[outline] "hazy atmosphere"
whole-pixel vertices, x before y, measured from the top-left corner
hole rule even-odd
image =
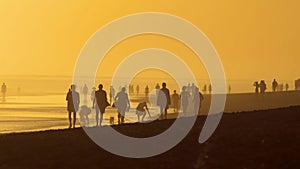
[[[282,80],[294,80],[300,76],[298,70],[300,59],[300,53],[298,45],[300,41],[299,33],[300,25],[299,19],[300,13],[298,9],[299,2],[295,0],[286,1],[274,0],[261,1],[257,0],[245,2],[236,0],[224,1],[181,1],[177,0],[171,1],[131,1],[119,0],[118,5],[113,1],[91,1],[87,4],[83,1],[37,1],[33,0],[23,1],[0,1],[0,21],[1,25],[0,34],[0,75],[35,75],[72,76],[74,65],[81,49],[92,34],[109,22],[122,16],[140,12],[166,12],[186,19],[194,24],[205,33],[215,46],[222,60],[227,78],[235,80],[257,80],[262,79],[271,80],[275,78]],[[185,47],[174,40],[162,37],[143,35],[146,36],[132,38],[124,45],[120,44],[116,45],[115,57],[124,58],[133,51],[147,47],[157,47],[171,50],[187,61],[191,59],[191,52],[179,52]],[[201,72],[195,73],[199,76],[207,76]],[[189,67],[196,67],[191,61]],[[171,48],[176,44],[179,48]],[[163,43],[167,41],[174,41],[169,43]]]

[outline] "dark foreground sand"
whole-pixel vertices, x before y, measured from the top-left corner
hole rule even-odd
[[[48,169],[71,168],[75,169],[79,168],[84,169],[88,168],[111,169],[127,168],[130,169],[165,169],[169,168],[190,169],[194,168],[209,169],[261,169],[265,168],[272,169],[295,169],[300,168],[300,107],[292,107],[288,108],[241,113],[229,114],[224,115],[219,126],[213,136],[204,145],[197,142],[199,134],[205,120],[205,116],[199,117],[194,127],[187,137],[178,145],[164,154],[154,157],[142,159],[132,159],[120,157],[109,153],[99,147],[89,139],[82,129],[51,131],[31,133],[0,135],[0,168],[25,168]],[[116,127],[116,129],[131,136],[142,137],[153,135],[162,131],[170,126],[174,120],[165,120],[161,121],[156,121],[149,124],[130,124]]]

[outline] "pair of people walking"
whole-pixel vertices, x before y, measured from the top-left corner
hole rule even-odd
[[[69,122],[69,128],[75,128],[76,122],[76,112],[78,112],[80,103],[80,98],[79,94],[76,90],[76,86],[75,85],[71,85],[71,87],[68,92],[66,97],[68,114]],[[96,91],[95,91],[93,99],[93,108],[97,109],[96,110],[96,126],[101,125],[103,120],[103,115],[105,112],[106,107],[110,105],[107,100],[107,96],[106,91],[103,90],[103,85],[101,84],[99,84],[98,88],[100,89]],[[73,121],[72,118],[72,113],[73,115]],[[99,117],[100,114],[100,119]]]

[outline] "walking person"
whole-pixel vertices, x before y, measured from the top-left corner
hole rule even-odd
[[[95,93],[95,98],[93,102],[93,108],[97,109],[96,110],[96,126],[100,125],[101,126],[103,119],[103,115],[105,112],[106,107],[110,105],[107,100],[107,94],[105,90],[103,90],[103,85],[101,84],[98,85],[99,91],[98,89]],[[99,112],[100,114],[100,124],[99,121]]]
[[[159,91],[157,101],[157,105],[160,107],[161,119],[167,119],[167,111],[169,107],[170,103],[171,105],[170,99],[171,101],[170,97],[170,93],[169,90],[166,86],[166,83],[162,83],[162,87]]]
[[[145,90],[145,95],[146,99],[148,99],[149,93],[149,89],[148,85],[146,85]]]
[[[258,81],[255,81],[253,85],[255,88],[255,93],[258,94],[259,92],[259,86],[260,88]]]
[[[109,92],[110,98],[110,105],[113,105],[112,100],[114,99],[115,95],[115,90],[113,86],[111,84],[110,89],[110,94]]]
[[[69,90],[66,97],[67,105],[68,114],[69,124],[69,128],[72,128],[72,125],[74,129],[75,128],[76,120],[76,112],[77,112],[79,108],[80,100],[79,94],[80,93],[76,92],[76,87],[75,85],[71,85],[71,89],[69,89]],[[72,112],[73,114],[73,124],[72,121]]]
[[[272,83],[272,87],[274,93],[275,92],[278,90],[278,83],[275,78]]]
[[[5,83],[3,83],[1,89],[2,97],[2,101],[5,102],[6,101],[6,97],[7,87]]]
[[[115,102],[114,102],[116,107],[118,111],[118,124],[120,124],[124,123],[125,113],[127,111],[129,111],[130,107],[130,103],[128,95],[126,92],[126,88],[124,87],[123,87],[120,92],[118,92],[115,98]]]
[[[183,85],[180,97],[181,98],[181,102],[182,114],[185,115],[187,114],[187,109],[190,95],[188,91],[187,92],[187,88],[188,87],[184,86]]]
[[[172,98],[173,107],[174,109],[174,113],[178,113],[179,108],[180,98],[179,94],[177,94],[176,90],[174,90],[174,94],[173,92],[171,99]]]
[[[259,85],[260,89],[260,93],[264,94],[266,90],[267,89],[266,84],[264,80],[261,80],[260,84]]]

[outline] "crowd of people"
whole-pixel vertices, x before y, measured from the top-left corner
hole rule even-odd
[[[158,83],[155,87],[156,93],[156,106],[159,107],[160,115],[160,119],[168,119],[168,110],[172,104],[175,113],[179,113],[180,108],[183,115],[194,114],[198,114],[199,110],[201,106],[201,101],[203,100],[203,96],[197,87],[193,84],[191,85],[183,86],[180,94],[179,95],[175,89],[171,95],[166,83],[162,83],[162,87],[160,87]],[[108,105],[117,109],[118,117],[118,124],[123,124],[125,121],[125,115],[129,110],[131,106],[129,96],[126,91],[126,87],[122,87],[120,91],[115,94],[115,89],[111,85],[109,92],[109,102],[106,91],[103,89],[103,85],[99,83],[97,91],[94,87],[91,93],[92,109],[95,109],[95,118],[96,126],[101,126],[103,122],[103,115]],[[76,90],[76,86],[72,84],[66,97],[69,121],[69,128],[75,127],[76,123],[76,113],[80,114],[80,121],[87,125],[88,125],[89,121],[88,115],[91,113],[91,109],[84,103],[80,107],[80,94]],[[147,105],[147,96],[145,99],[141,99],[136,108],[136,114],[139,122],[143,122],[147,113],[151,118],[151,114]],[[86,100],[88,90],[85,84],[81,90],[83,96],[83,100]],[[148,96],[149,94],[149,89],[148,84],[145,89],[145,95]],[[133,92],[133,87],[131,84],[129,87],[130,92]],[[138,85],[136,89],[140,87]]]
[[[284,84],[279,84],[276,79],[273,79],[272,86],[272,92],[284,91],[284,88],[286,92],[287,91],[289,90],[289,85],[287,82],[284,86]],[[265,81],[263,80],[259,81],[261,82],[255,81],[253,85],[255,88],[255,93],[262,93],[262,94],[266,92],[267,88],[267,85]],[[295,84],[295,90],[299,90],[300,88],[300,79],[298,82],[296,79]]]

